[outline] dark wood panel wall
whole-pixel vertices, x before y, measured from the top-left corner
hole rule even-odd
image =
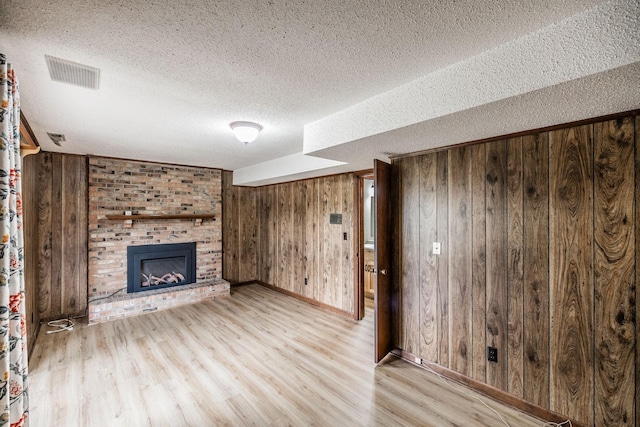
[[[42,319],[57,319],[69,316],[85,314],[87,306],[88,202],[88,163],[86,157],[73,155],[46,152],[35,155],[38,160],[39,210],[38,216],[39,282],[38,310]]]
[[[397,218],[398,269],[400,308],[397,347],[540,406],[589,425],[640,425],[638,410],[640,368],[636,322],[640,227],[638,217],[640,185],[640,120],[635,116],[461,147],[393,160],[399,170]],[[487,345],[498,348],[498,363],[487,362]],[[441,242],[442,255],[433,255],[433,242]]]
[[[354,313],[355,267],[355,215],[357,179],[353,173],[261,187],[256,189],[258,197],[258,278],[266,283],[348,313]],[[329,224],[330,213],[342,214],[342,224]]]
[[[254,188],[232,186],[232,171],[222,171],[222,192],[223,196],[222,209],[223,231],[223,278],[232,283],[238,283],[258,280],[257,271],[257,235],[258,231],[257,214],[257,193]]]
[[[638,324],[638,320],[640,311],[640,298],[638,294],[638,286],[640,283],[640,218],[637,217],[640,215],[640,149],[637,148],[640,143],[640,116],[636,116],[635,121],[635,215],[636,213],[635,222],[635,283],[635,316],[634,316],[636,332],[635,343],[635,350],[636,362],[635,377],[636,383],[640,378],[640,328]],[[636,427],[640,425],[640,392],[636,385],[635,396],[635,403]]]
[[[24,245],[24,269],[27,331],[29,352],[33,349],[40,320],[40,314],[38,310],[39,269],[38,224],[39,194],[38,169],[39,160],[37,155],[29,155],[23,158],[22,167],[22,186]]]
[[[349,314],[354,313],[356,251],[354,242],[357,187],[357,178],[353,173],[291,182],[254,188],[233,186],[231,172],[224,172],[223,177],[223,277],[232,282],[243,282],[256,280]],[[342,224],[329,224],[330,213],[342,214]]]

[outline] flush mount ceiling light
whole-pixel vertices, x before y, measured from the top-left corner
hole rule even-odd
[[[252,142],[256,139],[259,133],[263,128],[261,125],[253,122],[243,121],[236,121],[229,124],[230,128],[233,130],[236,137],[239,141],[243,142],[247,145]]]

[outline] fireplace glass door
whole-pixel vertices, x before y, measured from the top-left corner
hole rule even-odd
[[[132,246],[128,247],[128,292],[138,292],[187,284],[195,282],[195,275],[196,269],[195,262],[196,256],[195,243],[181,243],[179,244],[167,244]]]

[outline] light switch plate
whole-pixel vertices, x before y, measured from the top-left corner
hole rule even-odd
[[[440,242],[433,242],[433,254],[436,255],[440,255],[441,251],[441,246]]]

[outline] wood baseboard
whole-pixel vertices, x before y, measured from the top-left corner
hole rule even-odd
[[[230,285],[232,288],[244,286],[254,284],[259,284],[259,282],[255,280],[250,280],[252,281],[248,281],[232,283]]]
[[[417,356],[413,354],[400,349],[396,349],[391,352],[395,356],[424,369],[431,370],[447,378],[471,389],[488,397],[503,403],[545,421],[556,423],[562,423],[570,420],[572,427],[586,427],[585,425],[567,417],[531,403],[525,400],[512,395],[506,392],[442,366],[427,360],[422,359],[420,364],[415,362]]]
[[[356,318],[355,317],[354,313],[346,311],[312,299],[295,293],[284,289],[279,288],[270,284],[260,281],[250,282],[255,283],[267,288],[294,298],[333,313],[352,319]]]

